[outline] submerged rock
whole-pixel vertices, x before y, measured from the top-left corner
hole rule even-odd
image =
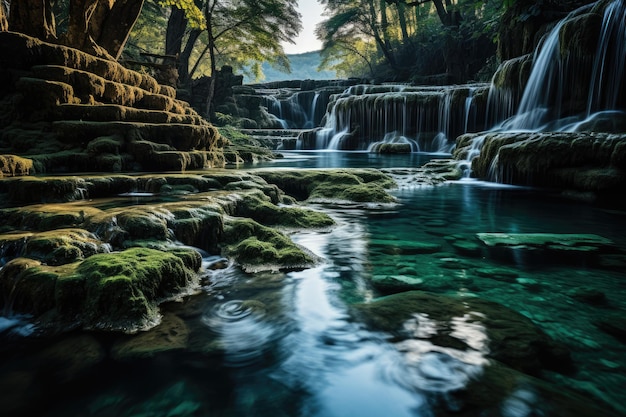
[[[377,299],[369,303],[358,304],[355,308],[355,313],[369,325],[376,329],[391,333],[396,341],[413,339],[430,342],[435,346],[454,349],[469,355],[497,360],[519,371],[533,375],[539,375],[543,369],[568,370],[572,365],[569,353],[564,347],[556,343],[524,316],[499,304],[475,298],[459,298],[432,294],[419,291],[410,291]]]
[[[185,349],[187,346],[187,340],[189,335],[189,331],[184,321],[178,317],[170,313],[164,315],[159,325],[148,331],[119,340],[111,347],[111,356],[117,360],[130,360],[140,358],[152,357],[157,354],[170,351]]]
[[[619,248],[609,239],[593,234],[562,234],[540,233],[478,233],[477,237],[489,250],[492,255],[505,258],[513,262],[520,262],[519,255],[524,255],[527,259],[538,262],[553,263],[557,262],[578,263],[590,262],[597,263],[600,254],[619,252]]]

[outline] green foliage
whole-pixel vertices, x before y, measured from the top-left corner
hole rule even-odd
[[[134,26],[124,50],[124,56],[126,59],[139,60],[144,60],[140,53],[164,54],[164,44],[162,31],[158,28],[164,28],[167,24],[167,10],[159,5],[156,0],[146,0],[139,18]]]
[[[455,2],[439,0],[416,2],[405,0],[386,0],[381,2],[373,0],[320,0],[326,9],[327,19],[318,25],[316,33],[323,42],[322,68],[333,69],[343,76],[369,76],[395,80],[413,78],[420,75],[432,75],[448,71],[448,61],[458,60],[459,51],[463,51],[465,78],[474,77],[479,62],[484,63],[491,48],[488,43],[497,39],[500,18],[505,9],[512,4],[513,0],[459,0]]]
[[[206,21],[203,14],[201,9],[197,6],[193,0],[159,0],[158,2],[161,6],[165,7],[167,6],[176,7],[184,11],[190,27],[194,29],[200,29],[202,30],[206,29]]]

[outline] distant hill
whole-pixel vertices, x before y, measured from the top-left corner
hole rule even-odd
[[[267,63],[262,63],[262,68],[265,78],[260,82],[266,82],[292,80],[319,79],[317,80],[336,79],[337,77],[334,71],[316,71],[321,60],[319,51],[314,51],[305,53],[292,55],[287,55],[290,61],[291,69],[291,73],[281,72],[273,68]],[[257,81],[248,77],[244,77],[244,83],[254,83]]]

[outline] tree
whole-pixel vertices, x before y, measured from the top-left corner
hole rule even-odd
[[[0,0],[0,32],[3,31],[8,31],[8,22],[7,15],[4,2],[3,0]]]
[[[288,61],[280,42],[293,42],[301,28],[301,17],[296,8],[297,0],[267,0],[263,1],[243,0],[196,0],[194,4],[191,0],[163,0],[162,3],[173,6],[168,23],[166,38],[166,54],[179,55],[179,74],[181,83],[185,84],[189,82],[204,60],[208,58],[211,77],[211,85],[207,100],[207,113],[211,112],[210,107],[213,96],[215,75],[218,67],[228,64],[236,68],[240,68],[251,63],[267,61],[288,68]],[[203,18],[201,24],[196,24],[189,19],[189,9],[195,14],[200,11]],[[194,51],[200,51],[194,63],[191,62]],[[186,34],[184,42],[182,34]]]
[[[356,54],[370,66],[372,61],[378,61],[377,56],[366,59],[362,54],[363,47],[357,49],[356,44],[364,42],[374,42],[377,53],[394,72],[401,72],[397,58],[397,51],[398,41],[390,29],[392,25],[386,0],[319,0],[325,7],[329,17],[318,25],[316,29],[316,34],[323,42],[323,51],[330,51],[325,55],[338,56],[345,54],[352,55]]]
[[[66,31],[62,33],[57,33],[54,10],[60,7],[52,0],[14,0],[10,3],[9,24],[9,30],[20,32],[47,41],[56,42],[97,55],[115,59],[119,57],[131,31],[142,9],[144,0],[78,0],[60,1],[68,20]]]
[[[476,72],[476,61],[485,64],[486,58],[495,49],[492,41],[496,37],[492,17],[502,12],[503,4],[508,4],[511,0],[340,0],[322,0],[329,18],[318,25],[317,34],[324,41],[323,54],[329,63],[336,59],[361,59],[386,79],[404,79],[415,74],[416,67],[429,71],[439,68],[439,62],[446,62],[439,72],[446,72],[455,83],[465,80]],[[376,44],[376,54],[366,57],[363,52],[368,48],[363,48],[364,43]]]

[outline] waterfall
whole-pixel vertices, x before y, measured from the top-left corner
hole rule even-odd
[[[623,0],[612,0],[604,10],[600,31],[595,52],[590,59],[585,56],[586,50],[581,54],[576,53],[576,45],[568,44],[569,39],[567,34],[591,16],[586,13],[600,6],[600,2],[584,6],[570,13],[555,25],[535,50],[530,74],[518,106],[515,103],[515,89],[502,80],[517,74],[527,57],[521,57],[504,63],[494,76],[489,94],[487,110],[487,122],[496,122],[488,132],[575,132],[591,129],[596,131],[599,122],[610,128],[617,126],[624,113],[618,109],[623,103],[623,77],[626,61],[626,6]],[[480,154],[486,135],[478,135],[465,142],[465,166],[471,166],[471,161]],[[498,164],[498,154],[494,154],[491,164],[491,180],[506,181]],[[516,113],[506,119],[516,106]],[[511,70],[514,66],[518,68],[517,72]]]
[[[619,90],[623,75],[626,58],[626,18],[626,4],[619,0],[611,3],[606,9],[603,19],[601,32],[598,45],[598,50],[594,63],[588,101],[587,112],[588,118],[594,112],[615,109],[617,105]]]
[[[323,115],[322,112],[325,108],[325,98],[327,95],[323,94],[319,91],[295,91],[291,89],[281,89],[276,91],[266,91],[266,95],[263,96],[263,106],[265,106],[270,114],[274,115],[279,121],[283,129],[312,129],[319,126]]]
[[[626,6],[622,0],[614,0],[605,9],[590,79],[585,79],[585,62],[566,59],[561,48],[563,27],[574,18],[588,11],[593,5],[584,6],[572,12],[564,19],[557,23],[536,50],[530,75],[516,114],[491,130],[498,131],[571,131],[576,129],[583,120],[596,117],[596,113],[612,111],[617,108],[626,58]],[[585,85],[588,96],[585,110],[577,114],[563,108],[567,96],[579,84]]]
[[[381,145],[403,144],[402,149],[412,152],[442,152],[449,153],[457,135],[465,133],[470,125],[470,113],[477,114],[478,110],[474,99],[478,91],[487,92],[487,84],[442,87],[393,85],[363,85],[351,86],[342,93],[332,97],[324,126],[316,132],[316,148],[321,149],[369,151],[377,151],[386,147]],[[472,122],[472,129],[478,124]]]

